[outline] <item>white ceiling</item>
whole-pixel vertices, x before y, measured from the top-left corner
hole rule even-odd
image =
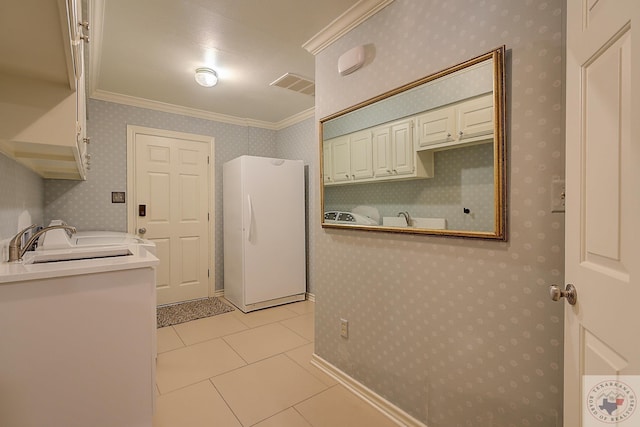
[[[383,2],[379,0],[90,0],[92,26],[90,49],[90,97],[177,111],[182,110],[266,123],[279,123],[314,107],[314,97],[268,85],[288,71],[314,80],[314,56],[302,46],[337,18],[356,13],[362,18],[362,7],[369,13]],[[220,82],[213,88],[199,87],[194,80],[194,69],[205,66],[216,69]]]

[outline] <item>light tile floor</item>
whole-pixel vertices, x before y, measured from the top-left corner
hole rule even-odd
[[[313,352],[314,330],[314,303],[306,301],[244,314],[239,310],[158,330],[157,399],[154,427],[212,427],[391,427],[395,424],[309,363]]]

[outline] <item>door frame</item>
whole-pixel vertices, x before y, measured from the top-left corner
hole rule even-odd
[[[207,170],[208,177],[207,182],[208,204],[208,211],[209,215],[207,236],[209,252],[208,265],[209,274],[208,281],[208,296],[211,297],[215,295],[215,201],[215,159],[214,154],[215,138],[211,136],[188,133],[133,125],[127,125],[127,196],[126,200],[127,212],[127,232],[138,235],[135,229],[136,217],[136,192],[135,187],[136,166],[135,143],[137,135],[141,134],[194,141],[207,144],[209,148],[208,153],[209,158]]]

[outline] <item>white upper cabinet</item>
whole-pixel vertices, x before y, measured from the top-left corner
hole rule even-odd
[[[372,147],[371,131],[363,131],[335,138],[324,142],[323,147],[323,171],[325,184],[332,184],[359,181],[365,179],[373,178]]]
[[[342,136],[323,142],[323,172],[325,185],[346,184],[351,183],[401,179],[424,178],[433,177],[433,153],[425,151],[416,153],[414,145],[414,128],[412,119],[407,119]]]
[[[494,132],[494,110],[492,93],[480,97],[465,101],[449,106],[429,111],[416,117],[418,132],[418,149],[445,148],[451,146],[475,142],[489,138]]]
[[[373,161],[374,173],[376,177],[383,177],[413,174],[416,169],[415,158],[415,152],[413,144],[413,121],[409,120],[404,120],[394,124],[382,126],[375,128],[373,132],[374,150],[374,156]]]
[[[332,145],[330,141],[326,141],[323,145],[323,169],[324,183],[327,184],[331,183],[333,178],[332,157]]]
[[[373,157],[373,171],[375,177],[383,177],[393,175],[393,158],[391,146],[391,130],[389,126],[375,128],[372,133]]]
[[[457,108],[458,138],[460,141],[481,136],[490,135],[494,133],[494,112],[492,95],[487,95],[460,104]]]
[[[351,166],[350,159],[351,155],[350,150],[350,145],[348,136],[342,136],[331,141],[331,159],[332,183],[336,183],[349,181],[351,177]]]
[[[392,125],[391,128],[391,148],[393,159],[393,171],[394,175],[402,175],[413,174],[416,168],[414,159],[415,155],[415,151],[413,145],[413,139],[412,135],[413,131],[413,121],[408,120]]]
[[[39,0],[22,0],[7,3],[3,10],[7,33],[17,36],[0,40],[0,51],[11,52],[0,59],[0,151],[46,178],[61,179],[85,179],[88,160],[86,153],[86,103],[84,90],[83,55],[83,33],[86,29],[79,20],[82,15],[79,0],[63,0],[43,2]],[[29,24],[28,37],[25,37],[25,22]]]
[[[424,147],[435,144],[450,142],[455,141],[456,127],[456,116],[454,107],[448,107],[437,109],[421,115],[417,117],[418,139],[418,143],[420,147]]]
[[[372,142],[371,131],[367,130],[350,135],[350,153],[351,179],[356,180],[371,178],[373,177],[372,148]]]

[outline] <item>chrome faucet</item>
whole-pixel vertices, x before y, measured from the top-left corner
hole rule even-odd
[[[407,226],[411,226],[411,218],[407,210],[402,212],[399,212],[397,216],[399,217],[402,216],[405,218],[407,225]]]
[[[26,243],[24,247],[21,246],[22,238],[26,232],[37,227],[38,225],[34,224],[19,232],[16,236],[13,237],[9,244],[9,257],[8,262],[17,262],[22,260],[22,258],[26,252],[36,241],[39,237],[48,231],[55,229],[65,229],[73,234],[77,228],[65,225],[56,225],[43,228],[35,232]]]

